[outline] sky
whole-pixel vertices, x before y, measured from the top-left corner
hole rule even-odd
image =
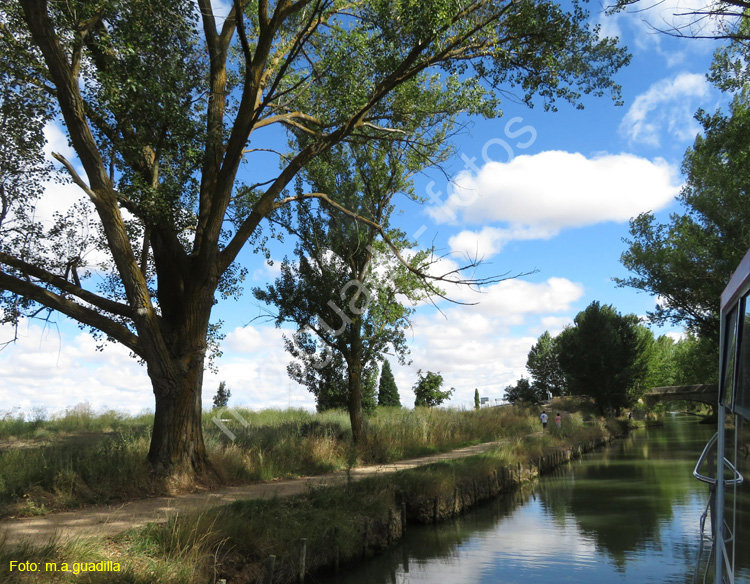
[[[446,302],[418,307],[407,335],[411,362],[403,366],[390,356],[402,404],[411,407],[418,370],[440,372],[446,388],[456,388],[448,406],[472,408],[475,388],[492,402],[502,399],[506,387],[525,375],[527,354],[543,331],[556,335],[593,301],[613,305],[618,311],[643,316],[655,306],[656,298],[632,289],[617,287],[612,278],[628,276],[619,258],[627,248],[628,219],[650,210],[662,221],[681,209],[675,199],[682,185],[681,160],[700,129],[693,117],[698,108],[714,111],[728,100],[705,79],[717,42],[679,39],[655,31],[667,27],[674,12],[689,9],[689,3],[670,0],[653,9],[605,17],[598,2],[589,6],[592,22],[600,24],[605,35],[617,35],[632,53],[632,63],[615,77],[622,87],[624,105],[617,108],[609,98],[585,98],[583,111],[561,102],[556,113],[528,107],[510,98],[503,103],[503,116],[493,120],[466,119],[466,129],[454,139],[457,154],[446,164],[449,176],[433,171],[416,178],[416,192],[428,200],[421,206],[400,199],[395,222],[423,248],[433,244],[447,256],[446,266],[459,265],[468,257],[483,257],[480,275],[525,274],[473,291],[461,287],[449,291],[452,298],[471,306]],[[0,412],[55,413],[85,402],[95,410],[114,409],[135,413],[153,409],[153,395],[145,369],[117,344],[98,352],[94,338],[60,314],[47,321],[27,320],[19,324],[16,341],[0,350]],[[218,302],[213,317],[224,321],[222,355],[216,362],[218,372],[205,372],[203,398],[208,405],[222,379],[233,393],[229,405],[256,409],[296,407],[314,409],[314,396],[288,378],[282,336],[286,331],[258,318],[264,311],[248,290],[270,283],[278,274],[278,263],[292,246],[273,249],[274,266],[270,266],[249,251],[242,256],[249,271],[243,298]],[[43,218],[76,201],[80,194],[73,185],[49,184],[37,211]],[[47,127],[47,153],[54,151],[73,157],[59,123]],[[17,332],[8,326],[0,327],[0,343],[13,339]],[[681,335],[681,328],[653,328],[655,334]],[[226,8],[216,1],[217,13]]]

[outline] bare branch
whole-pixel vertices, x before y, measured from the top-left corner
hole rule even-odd
[[[383,227],[378,223],[361,216],[337,203],[324,193],[307,193],[305,194],[291,196],[277,202],[275,208],[294,202],[310,199],[317,199],[322,201],[333,209],[364,223],[375,229],[394,254],[400,263],[408,270],[424,281],[439,282],[472,287],[485,286],[529,274],[534,272],[521,273],[511,276],[507,272],[498,276],[492,276],[484,278],[465,278],[457,279],[450,277],[475,268],[481,264],[481,259],[476,259],[465,265],[440,275],[431,275],[414,266],[404,258],[399,249],[392,241]],[[472,305],[477,304],[458,301],[447,296],[431,286],[430,289],[431,293],[452,303],[462,305]],[[440,256],[429,263],[434,264],[447,256]]]
[[[85,182],[78,174],[73,166],[65,157],[58,153],[52,152],[52,157],[59,161],[66,169],[70,175],[74,183],[82,189],[93,202],[97,202],[99,198],[95,192]]]

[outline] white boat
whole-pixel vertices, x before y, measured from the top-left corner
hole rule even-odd
[[[747,454],[746,449],[750,448],[750,251],[747,252],[721,296],[721,333],[719,393],[717,415],[718,431],[706,446],[694,470],[694,477],[709,484],[709,504],[701,519],[701,548],[692,582],[734,584],[737,560],[748,561],[737,554],[747,547],[736,540],[738,519],[743,512],[747,517],[750,509],[742,509],[750,499],[740,490],[749,488],[738,468]],[[721,470],[717,472],[717,460],[722,460]],[[706,519],[710,517],[710,525],[707,531]]]

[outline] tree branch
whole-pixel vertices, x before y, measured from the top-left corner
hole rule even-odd
[[[43,288],[10,275],[0,269],[0,289],[4,289],[32,300],[46,307],[62,313],[83,324],[93,327],[119,342],[125,346],[138,356],[143,356],[143,352],[139,338],[124,326],[93,310]]]
[[[51,273],[39,267],[4,253],[0,251],[0,263],[5,264],[25,274],[55,287],[62,291],[73,295],[90,304],[110,313],[129,318],[133,318],[133,309],[129,306],[104,298],[68,281],[60,276]]]

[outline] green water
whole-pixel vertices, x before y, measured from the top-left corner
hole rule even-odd
[[[572,582],[604,584],[689,583],[691,579],[699,545],[699,521],[708,500],[707,487],[692,477],[692,470],[704,446],[716,427],[698,424],[695,417],[672,415],[664,426],[637,430],[624,440],[563,467],[540,480],[535,486],[476,510],[453,522],[437,527],[411,528],[403,544],[343,575],[321,578],[336,584],[461,584],[492,583],[515,584]],[[735,583],[750,584],[750,520],[743,515],[738,527],[736,552],[739,566]],[[743,489],[745,503],[750,485],[748,480]]]

